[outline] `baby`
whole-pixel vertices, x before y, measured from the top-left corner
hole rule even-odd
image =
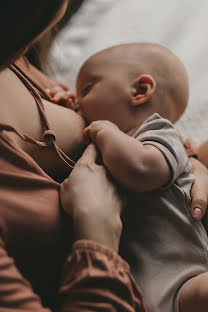
[[[208,247],[208,239],[202,223],[194,221],[190,213],[190,191],[194,177],[190,174],[191,168],[188,157],[172,124],[179,118],[186,108],[188,97],[188,80],[186,71],[180,60],[166,48],[155,44],[141,43],[135,43],[116,46],[102,51],[89,58],[82,67],[79,73],[77,81],[77,104],[80,112],[90,124],[84,131],[85,138],[94,142],[100,150],[105,165],[116,180],[129,191],[128,206],[123,213],[124,230],[121,244],[120,253],[129,262],[133,275],[141,288],[150,312],[190,311],[196,311],[200,312],[208,310],[208,272],[208,261],[207,257]]]

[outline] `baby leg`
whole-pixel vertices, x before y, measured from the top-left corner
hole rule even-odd
[[[180,312],[207,312],[208,310],[208,273],[204,273],[197,276],[192,279],[186,284],[181,293],[179,301]]]

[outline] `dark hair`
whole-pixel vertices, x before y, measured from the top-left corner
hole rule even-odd
[[[47,27],[63,4],[64,0],[2,0],[0,6],[0,38],[1,42],[0,55],[0,68],[6,66],[16,59],[33,40]]]

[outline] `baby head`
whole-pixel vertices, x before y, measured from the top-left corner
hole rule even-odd
[[[123,44],[109,48],[97,53],[89,58],[80,69],[77,80],[77,103],[83,116],[90,122],[97,120],[108,120],[116,124],[122,131],[127,132],[138,127],[151,115],[156,112],[173,122],[177,121],[184,111],[188,101],[188,77],[184,66],[180,60],[170,51],[166,48],[156,44],[148,43],[133,43],[131,44]]]

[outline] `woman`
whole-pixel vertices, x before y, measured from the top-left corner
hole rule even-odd
[[[59,20],[65,11],[68,1],[64,0],[21,0],[17,3],[10,0],[0,6],[2,46],[0,52],[0,179],[1,234],[0,255],[0,311],[87,311],[91,310],[116,311],[146,311],[141,294],[129,272],[128,266],[117,254],[121,230],[120,212],[122,204],[116,189],[108,179],[104,167],[96,165],[97,153],[94,146],[90,145],[75,166],[71,175],[61,186],[61,200],[65,211],[72,216],[74,233],[72,233],[72,221],[61,208],[59,197],[60,184],[56,181],[68,175],[72,167],[85,148],[82,138],[82,133],[85,126],[84,121],[74,111],[52,104],[43,89],[57,85],[39,72],[23,59],[18,58],[24,54],[29,45],[36,40]],[[203,168],[198,170],[200,178],[195,185],[195,193],[201,188],[200,181],[206,181],[207,175]],[[192,206],[203,212],[207,203],[205,199],[202,207],[195,204]],[[193,195],[196,201],[201,200],[201,196]],[[207,197],[207,191],[203,191],[202,195]],[[75,243],[71,249],[72,242],[75,238]],[[63,268],[62,282],[60,275]]]
[[[114,186],[108,179],[104,168],[95,164],[97,152],[91,145],[76,166],[71,181],[63,184],[63,203],[66,208],[70,207],[73,218],[76,243],[71,252],[72,232],[72,221],[61,209],[59,198],[60,184],[56,182],[58,174],[62,173],[62,177],[68,175],[73,164],[62,151],[62,150],[76,160],[84,150],[82,135],[85,125],[83,121],[74,111],[52,104],[43,89],[56,85],[31,66],[23,59],[18,59],[26,50],[30,44],[58,21],[65,11],[68,1],[63,0],[33,1],[19,1],[17,6],[12,0],[2,4],[0,10],[2,27],[1,36],[5,46],[0,53],[0,155],[1,240],[0,247],[0,311],[49,311],[49,309],[64,311],[83,311],[101,308],[105,310],[121,309],[128,311],[140,306],[144,310],[141,294],[134,283],[127,266],[117,254],[121,227],[120,216],[121,202]],[[63,279],[61,283],[61,272],[63,268]],[[77,187],[82,195],[76,193]],[[57,294],[60,286],[60,295]]]

